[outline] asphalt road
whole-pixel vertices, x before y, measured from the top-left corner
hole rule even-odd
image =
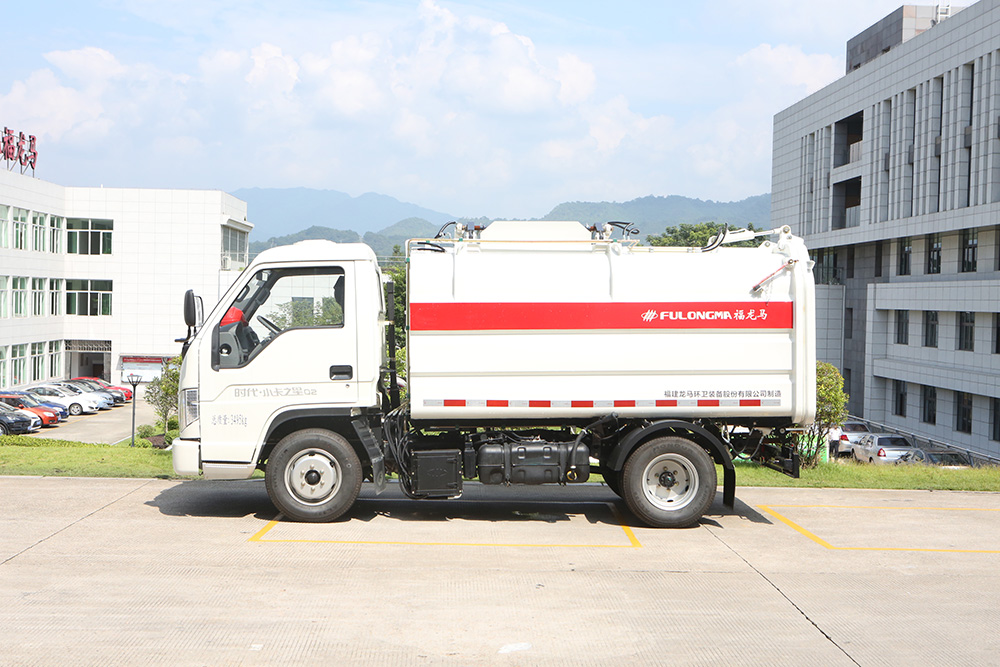
[[[735,512],[716,504],[696,528],[657,531],[633,524],[618,497],[602,486],[493,488],[469,483],[461,501],[410,501],[393,488],[376,498],[369,483],[347,520],[327,524],[298,524],[279,520],[260,480],[242,482],[0,477],[0,664],[311,665],[322,664],[679,665],[830,665],[995,664],[1000,653],[998,598],[1000,594],[1000,493],[740,488]]]

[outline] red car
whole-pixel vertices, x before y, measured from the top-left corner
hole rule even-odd
[[[34,402],[30,398],[26,400],[21,396],[9,394],[0,394],[0,401],[11,407],[28,411],[38,416],[42,423],[42,426],[56,426],[60,420],[59,415],[53,410]]]
[[[93,382],[95,382],[103,387],[108,388],[115,389],[123,392],[125,396],[125,400],[128,401],[132,400],[133,393],[131,389],[127,387],[112,385],[100,378],[82,376],[71,379],[78,380],[87,380]]]

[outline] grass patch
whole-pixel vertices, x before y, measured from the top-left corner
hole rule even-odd
[[[0,441],[0,475],[106,477],[180,479],[173,471],[170,452],[153,448],[128,447],[128,441],[115,445],[93,444],[70,441],[20,436],[1,436]],[[860,488],[871,489],[946,490],[1000,492],[1000,467],[947,469],[930,466],[883,466],[844,462],[821,463],[815,468],[802,470],[800,479],[794,479],[754,463],[736,461],[737,487]],[[600,475],[591,475],[591,481],[601,481]],[[262,472],[256,471],[253,477],[263,477]],[[719,467],[718,476],[720,484],[723,478]]]
[[[95,444],[20,436],[2,436],[0,440],[0,475],[147,478],[175,479],[170,452],[156,449],[113,445]]]
[[[837,462],[821,463],[815,468],[802,470],[800,479],[794,479],[755,463],[737,461],[735,465],[737,486],[749,487],[848,488],[922,490],[947,490],[1000,492],[1000,468],[993,466],[973,468],[954,469],[917,465],[875,465],[850,462]],[[719,467],[719,480],[723,478]]]

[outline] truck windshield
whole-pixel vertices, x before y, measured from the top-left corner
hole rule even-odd
[[[245,365],[272,340],[287,330],[316,327],[344,327],[345,276],[342,267],[313,267],[303,268],[269,269],[258,271],[235,299],[219,324],[219,366],[232,368]]]

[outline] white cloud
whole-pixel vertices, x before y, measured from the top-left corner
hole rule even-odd
[[[799,47],[782,44],[775,46],[768,44],[761,44],[736,58],[735,64],[749,74],[759,83],[767,83],[771,86],[793,86],[802,88],[806,94],[810,94],[830,83],[842,75],[843,62],[827,54],[807,54]]]
[[[292,57],[285,54],[280,47],[268,43],[264,43],[251,50],[252,68],[244,79],[262,94],[274,93],[287,95],[291,92],[298,81],[299,64]]]

